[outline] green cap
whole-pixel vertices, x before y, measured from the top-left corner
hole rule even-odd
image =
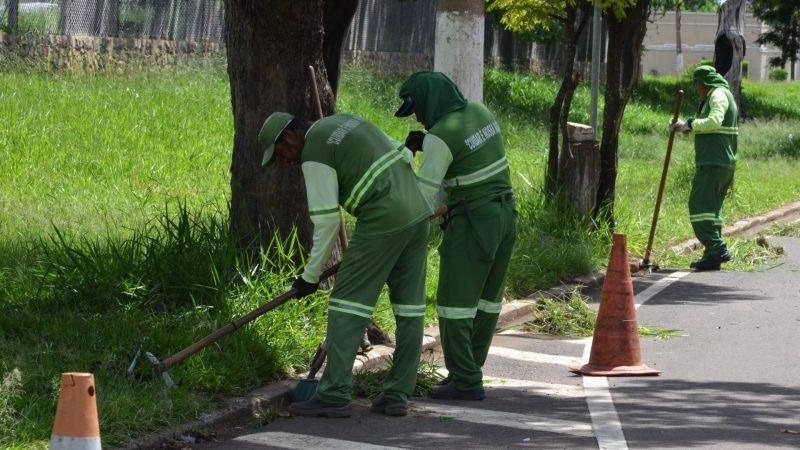
[[[721,87],[728,88],[729,86],[724,77],[716,71],[714,67],[707,65],[700,65],[693,71],[693,81],[703,84],[710,87]]]
[[[262,161],[262,166],[269,166],[275,161],[276,157],[274,149],[276,141],[289,124],[295,118],[291,114],[283,112],[275,112],[268,117],[264,122],[258,135],[258,139],[264,151],[264,155]]]

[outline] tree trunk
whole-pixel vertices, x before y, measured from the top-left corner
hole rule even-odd
[[[796,58],[792,58],[790,61],[791,66],[790,67],[790,76],[792,81],[796,80],[795,79],[795,73],[797,61]]]
[[[338,90],[341,56],[344,40],[352,18],[358,6],[359,0],[326,0],[324,6],[323,22],[324,26],[323,59],[328,76],[328,80],[334,96],[335,96]]]
[[[745,56],[746,44],[744,35],[746,6],[746,0],[728,0],[720,6],[718,13],[718,26],[715,40],[714,63],[715,69],[727,79],[741,115],[742,111],[741,94],[742,62]]]
[[[477,101],[483,101],[484,26],[484,0],[438,0],[437,5],[436,16],[434,62],[434,70],[442,72],[451,78],[468,100]]]
[[[624,18],[619,19],[613,13],[608,15],[608,52],[607,56],[605,102],[601,143],[601,166],[597,199],[594,216],[614,226],[614,205],[618,158],[619,132],[625,108],[639,79],[640,72],[641,46],[646,33],[647,20],[649,15],[651,0],[639,0],[636,5],[626,8]]]
[[[676,74],[680,77],[682,74],[684,69],[684,65],[682,48],[681,25],[681,7],[682,1],[676,1],[676,11],[675,15],[676,19]]]
[[[552,199],[558,190],[559,149],[563,146],[563,151],[568,151],[567,123],[572,100],[580,79],[574,68],[575,59],[579,37],[588,20],[590,8],[586,4],[581,10],[576,6],[568,5],[566,9],[565,28],[565,54],[561,85],[552,105],[549,110],[549,144],[547,173],[545,179],[545,187],[548,197]],[[561,142],[558,141],[561,134]]]
[[[264,119],[274,111],[285,111],[310,120],[316,120],[308,68],[309,64],[316,68],[323,110],[328,113],[334,110],[335,102],[323,60],[323,14],[324,0],[285,0],[266,2],[255,2],[247,0],[225,0],[225,35],[234,121],[234,136],[231,172],[231,198],[230,209],[231,231],[241,245],[251,246],[259,241],[268,242],[276,232],[285,239],[296,226],[300,242],[308,249],[313,228],[309,220],[303,179],[299,166],[286,166],[277,163],[268,169],[261,166],[263,151],[256,138]]]

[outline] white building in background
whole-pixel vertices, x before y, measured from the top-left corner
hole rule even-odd
[[[643,70],[644,74],[665,75],[676,75],[676,24],[674,11],[663,15],[657,14],[651,17],[652,22],[648,24],[646,37],[644,41]],[[703,59],[713,59],[714,43],[717,27],[717,13],[690,13],[682,13],[681,24],[681,33],[684,68]],[[770,71],[769,60],[781,54],[777,48],[759,45],[755,40],[767,27],[749,13],[745,20],[746,58],[748,62],[747,78],[757,81],[767,80]]]

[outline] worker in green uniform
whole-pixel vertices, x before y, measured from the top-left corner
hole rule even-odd
[[[424,159],[418,173],[420,187],[433,212],[445,215],[444,236],[440,249],[440,270],[437,297],[437,310],[445,363],[449,373],[446,380],[430,392],[431,397],[441,399],[480,400],[485,397],[482,381],[482,367],[487,357],[501,307],[505,280],[516,237],[516,212],[503,140],[499,124],[493,114],[482,104],[467,101],[454,83],[442,73],[425,71],[413,74],[402,84],[399,94],[403,103],[395,115],[401,118],[415,113],[417,121],[423,124],[428,133],[416,131],[409,134],[405,145],[413,151],[422,151]]]
[[[721,214],[724,198],[733,181],[737,152],[738,122],[738,109],[726,79],[710,66],[703,65],[696,68],[692,74],[695,87],[702,100],[697,118],[689,118],[685,121],[680,120],[670,124],[670,129],[686,133],[694,133],[696,171],[693,178],[689,203],[689,217],[696,237],[705,247],[703,255],[700,260],[693,262],[690,267],[698,271],[719,270],[722,264],[732,259],[722,235],[723,218]]]
[[[277,158],[287,164],[300,164],[304,176],[309,212],[314,227],[313,244],[303,272],[293,284],[299,298],[318,290],[319,279],[338,234],[340,205],[358,220],[344,255],[329,303],[326,341],[328,354],[328,362],[315,395],[310,401],[290,404],[291,414],[308,416],[347,417],[351,415],[350,396],[353,364],[365,328],[374,311],[377,299],[384,284],[389,286],[390,299],[396,320],[396,343],[391,370],[385,383],[383,396],[373,403],[372,410],[394,416],[407,415],[407,400],[415,386],[423,334],[423,324],[426,307],[424,291],[429,209],[420,191],[411,164],[411,153],[363,118],[347,114],[336,114],[312,123],[286,113],[275,112],[266,119],[259,134],[259,140],[264,149],[263,165],[271,165]]]

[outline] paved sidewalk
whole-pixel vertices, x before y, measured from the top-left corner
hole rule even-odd
[[[628,378],[584,378],[571,374],[566,367],[585,356],[586,340],[557,338],[510,330],[496,336],[486,365],[487,399],[481,402],[450,402],[415,399],[409,417],[391,418],[370,413],[367,402],[357,401],[353,419],[320,419],[298,418],[279,419],[258,428],[243,428],[195,448],[210,449],[325,448],[337,449],[404,448],[502,448],[524,446],[543,448],[800,448],[800,436],[780,430],[800,430],[800,355],[800,239],[780,239],[788,254],[784,264],[765,272],[745,273],[722,272],[685,274],[665,271],[634,280],[638,302],[647,301],[638,311],[639,324],[681,329],[679,336],[665,340],[642,338],[645,363],[664,371],[660,377]]]

